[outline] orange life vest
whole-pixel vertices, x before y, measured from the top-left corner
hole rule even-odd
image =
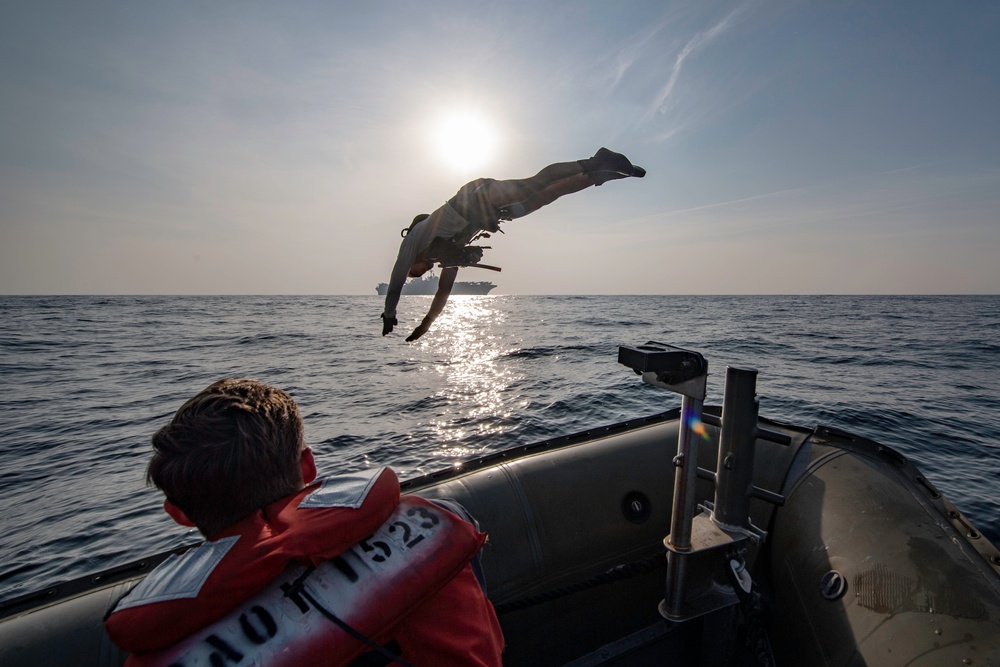
[[[110,636],[121,647],[132,652],[129,665],[302,664],[346,664],[369,648],[321,614],[328,611],[362,634],[371,637],[381,635],[459,574],[482,545],[486,537],[451,513],[417,496],[399,496],[398,481],[390,469],[353,480],[355,492],[344,493],[344,477],[325,485],[313,485],[239,523],[195,549],[161,565],[120,602],[106,623]],[[345,507],[344,496],[354,500]],[[316,568],[304,577],[310,564]]]

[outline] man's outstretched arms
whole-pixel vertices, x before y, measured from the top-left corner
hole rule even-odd
[[[427,332],[431,325],[444,309],[451,292],[457,276],[458,271],[458,267],[449,267],[442,269],[437,290],[433,299],[428,313],[423,319],[421,323],[406,339],[407,342],[415,341]]]

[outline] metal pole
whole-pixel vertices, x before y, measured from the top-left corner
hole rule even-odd
[[[713,519],[722,527],[748,528],[750,524],[749,513],[749,502],[752,485],[758,406],[755,389],[757,370],[727,367],[723,404]]]
[[[669,539],[672,546],[680,552],[691,548],[691,531],[695,505],[695,484],[697,472],[698,443],[691,425],[701,422],[702,400],[682,396],[681,420],[678,438],[678,453],[674,460],[676,468],[675,473],[674,499]]]
[[[684,596],[684,557],[682,552],[691,550],[691,536],[695,505],[695,485],[697,473],[698,435],[693,431],[692,426],[701,422],[703,401],[686,396],[682,397],[680,428],[678,436],[678,453],[674,460],[676,467],[670,533],[667,538],[668,544],[668,566],[665,602],[666,611],[669,616],[681,616]]]

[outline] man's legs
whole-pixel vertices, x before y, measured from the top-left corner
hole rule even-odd
[[[573,162],[556,163],[549,165],[533,176],[525,179],[494,181],[489,184],[487,193],[491,203],[512,218],[522,217],[564,196],[607,181],[632,176],[641,177],[645,175],[645,171],[632,165],[625,156],[602,148],[591,158]]]

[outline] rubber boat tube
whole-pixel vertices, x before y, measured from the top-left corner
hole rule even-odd
[[[874,442],[831,429],[819,429],[812,440],[808,471],[792,482],[785,505],[776,512],[769,546],[774,625],[771,641],[779,664],[818,665],[1000,665],[1000,559],[995,548],[899,453]]]

